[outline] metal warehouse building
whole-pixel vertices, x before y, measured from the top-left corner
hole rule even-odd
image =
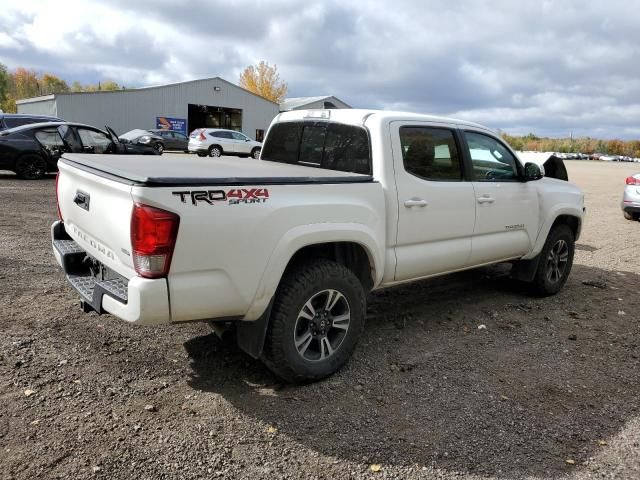
[[[188,133],[200,127],[224,128],[240,131],[261,142],[265,132],[273,118],[279,113],[279,105],[218,77],[210,78],[165,85],[123,90],[73,93],[61,93],[16,101],[18,113],[52,115],[68,121],[88,124],[101,128],[105,125],[110,126],[119,134],[135,129],[165,128]]]

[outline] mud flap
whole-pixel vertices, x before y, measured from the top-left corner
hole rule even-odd
[[[536,274],[540,260],[540,255],[538,255],[532,259],[528,260],[521,260],[513,263],[513,266],[511,272],[511,278],[522,281],[527,282],[532,282]]]
[[[256,359],[260,358],[262,354],[273,303],[273,298],[264,313],[255,321],[240,321],[236,323],[236,328],[237,344],[239,348],[252,357]]]

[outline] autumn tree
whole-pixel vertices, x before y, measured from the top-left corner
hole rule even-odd
[[[69,87],[65,81],[56,76],[51,74],[45,73],[40,79],[41,95],[47,95],[55,93],[65,93],[70,91]]]
[[[5,106],[5,102],[7,98],[8,93],[8,89],[9,77],[6,66],[0,63],[0,109],[4,110]]]
[[[15,70],[11,75],[12,79],[10,83],[10,92],[15,99],[19,99],[35,97],[40,95],[37,73],[33,70],[29,70],[21,67]]]
[[[267,62],[261,61],[257,65],[247,67],[240,76],[239,83],[241,87],[246,89],[276,103],[281,103],[285,96],[288,88],[286,83],[281,80],[276,65],[270,66]]]

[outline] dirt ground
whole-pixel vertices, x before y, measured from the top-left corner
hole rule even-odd
[[[568,161],[569,177],[586,191],[588,218],[577,248],[573,272],[564,290],[553,298],[534,299],[504,275],[504,268],[486,269],[371,294],[366,329],[353,358],[343,370],[327,380],[306,386],[283,386],[260,364],[239,351],[232,343],[219,341],[204,324],[148,328],[131,326],[109,315],[81,314],[76,296],[52,258],[48,229],[55,216],[54,177],[39,182],[18,181],[10,174],[0,175],[0,479],[65,478],[156,479],[181,478],[427,478],[460,479],[573,478],[640,478],[640,298],[640,222],[625,221],[619,207],[625,176],[640,170],[640,165]]]

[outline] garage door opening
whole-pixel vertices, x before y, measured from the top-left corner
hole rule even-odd
[[[204,105],[188,104],[188,128],[190,132],[198,128],[223,128],[238,131],[242,131],[242,109],[237,109]]]

